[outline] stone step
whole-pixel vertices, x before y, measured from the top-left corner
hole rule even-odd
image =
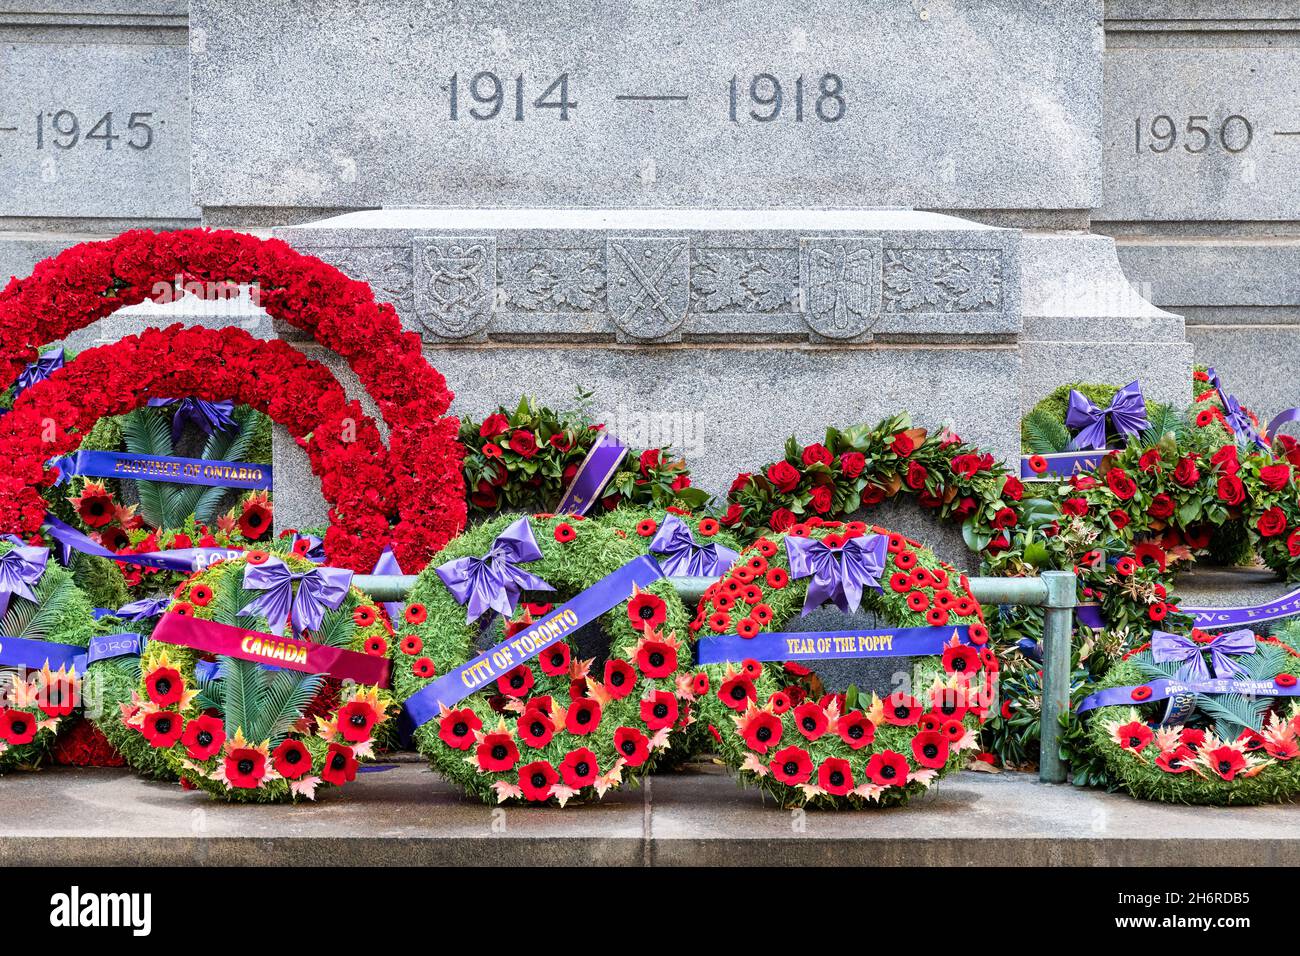
[[[640,790],[612,794],[600,804],[567,808],[489,807],[467,800],[454,787],[417,764],[405,763],[363,775],[345,789],[324,792],[317,806],[248,807],[220,804],[172,785],[146,782],[120,770],[61,768],[4,777],[5,812],[0,819],[0,865],[451,865],[635,865],[838,864],[946,866],[1105,866],[1300,865],[1300,830],[1295,807],[1194,808],[1139,802],[1122,795],[1040,783],[1031,775],[962,773],[940,782],[931,793],[904,808],[833,813],[783,811],[756,791],[740,789],[721,767],[706,763],[655,776]]]

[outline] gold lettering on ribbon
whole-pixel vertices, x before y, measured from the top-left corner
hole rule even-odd
[[[460,676],[464,688],[474,690],[496,679],[515,665],[515,661],[532,656],[561,637],[577,629],[581,623],[577,613],[570,609],[562,609],[549,619],[535,624],[494,648],[481,659],[461,667]]]
[[[240,644],[241,651],[253,658],[290,664],[306,665],[308,650],[306,646],[293,643],[269,639],[263,635],[251,633],[245,636]]]

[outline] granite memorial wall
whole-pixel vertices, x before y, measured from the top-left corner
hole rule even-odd
[[[25,274],[37,260],[75,242],[138,224],[158,228],[203,222],[280,236],[366,280],[396,306],[458,392],[457,410],[476,415],[525,391],[561,402],[579,385],[596,388],[604,411],[630,429],[667,410],[703,484],[717,491],[742,463],[770,458],[786,434],[874,418],[910,406],[1009,456],[1017,452],[1016,412],[1066,380],[1142,381],[1152,397],[1179,400],[1192,356],[1220,364],[1238,394],[1268,413],[1300,402],[1293,378],[1250,357],[1295,349],[1294,150],[1300,150],[1294,59],[1298,3],[1212,3],[864,0],[855,2],[505,4],[311,2],[2,0],[0,13],[0,275]],[[195,320],[283,333],[246,306],[188,306]],[[79,341],[116,337],[154,319],[140,308],[85,331]],[[277,513],[292,524],[320,515],[312,494],[282,492]],[[280,473],[311,480],[300,451],[284,441]]]

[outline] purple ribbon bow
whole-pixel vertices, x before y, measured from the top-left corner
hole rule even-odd
[[[793,580],[811,577],[801,616],[805,616],[828,601],[833,602],[842,612],[851,613],[858,611],[865,587],[880,589],[880,576],[885,566],[888,538],[882,534],[848,539],[838,548],[829,546],[820,540],[791,536],[784,539]]]
[[[231,401],[210,402],[195,398],[157,398],[148,400],[148,407],[163,407],[173,404],[177,405],[172,421],[172,443],[178,442],[185,425],[192,422],[206,435],[211,435],[214,430],[224,430],[238,427],[232,416],[234,407]]]
[[[63,347],[56,346],[41,354],[36,362],[28,364],[18,376],[15,387],[15,398],[28,388],[48,378],[51,374],[64,366],[65,362],[65,353]]]
[[[1099,409],[1093,402],[1076,390],[1070,390],[1066,426],[1077,432],[1069,447],[1073,450],[1104,450],[1106,446],[1107,417],[1119,433],[1130,438],[1138,437],[1142,431],[1150,427],[1150,423],[1146,416],[1145,403],[1138,380],[1118,390],[1106,409]]]
[[[729,569],[738,559],[738,552],[717,543],[701,545],[696,542],[687,524],[674,514],[667,513],[649,546],[651,552],[662,557],[658,558],[658,563],[666,576],[717,576]]]
[[[43,575],[50,553],[48,548],[22,545],[16,545],[0,558],[0,618],[7,612],[11,598],[16,595],[33,602],[37,599],[30,588],[39,582]]]
[[[1256,639],[1252,630],[1244,629],[1217,635],[1208,643],[1199,643],[1189,637],[1157,630],[1153,632],[1151,643],[1152,658],[1158,663],[1185,662],[1179,673],[1180,678],[1189,681],[1210,680],[1210,675],[1201,651],[1210,650],[1216,678],[1247,678],[1247,670],[1232,658],[1245,654],[1253,654],[1256,650]]]
[[[1209,368],[1206,373],[1210,383],[1214,388],[1224,408],[1226,421],[1235,435],[1242,435],[1249,439],[1258,447],[1268,449],[1268,443],[1260,435],[1238,400],[1224,390],[1221,380],[1214,368]]]
[[[259,565],[250,564],[245,567],[243,589],[267,592],[239,610],[238,615],[257,614],[265,617],[273,634],[282,636],[287,622],[292,619],[295,632],[319,630],[325,611],[338,609],[346,596],[352,579],[352,571],[343,568],[320,567],[304,572],[292,572],[284,562],[277,558],[271,558]],[[294,581],[300,582],[296,594],[293,588]]]
[[[127,604],[110,613],[119,620],[136,622],[159,616],[166,610],[170,603],[170,597],[163,597],[159,598],[145,598]]]
[[[522,517],[511,524],[497,537],[484,558],[464,557],[452,560],[437,567],[436,572],[458,602],[467,607],[467,623],[474,621],[490,608],[507,617],[511,616],[524,590],[554,591],[553,587],[539,577],[516,567],[517,564],[535,561],[543,557],[527,519]]]

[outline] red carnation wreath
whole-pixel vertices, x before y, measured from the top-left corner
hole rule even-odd
[[[136,229],[108,241],[78,244],[39,264],[27,280],[13,279],[0,295],[0,375],[7,369],[6,386],[37,356],[37,349],[130,305],[192,293],[203,296],[224,294],[235,286],[250,286],[254,298],[271,316],[312,334],[317,342],[344,357],[374,401],[389,428],[392,470],[386,483],[403,519],[388,533],[359,543],[352,559],[369,568],[389,537],[404,569],[417,572],[464,524],[466,512],[457,419],[444,416],[452,398],[442,375],[424,360],[418,335],[404,331],[392,306],[376,303],[368,284],[350,279],[333,266],[297,252],[282,241],[226,231],[195,229],[158,233]],[[13,493],[0,487],[0,499]]]
[[[151,396],[185,394],[212,400],[230,399],[263,411],[303,442],[334,519],[324,541],[332,563],[353,566],[373,565],[376,542],[387,540],[390,514],[396,512],[391,484],[392,464],[374,422],[365,415],[356,401],[349,401],[330,371],[284,342],[259,340],[238,329],[173,328],[149,331],[108,346],[87,350],[47,379],[24,391],[9,414],[0,417],[0,455],[8,464],[0,482],[0,530],[30,535],[40,529],[47,505],[39,492],[57,477],[45,462],[77,448],[84,435],[101,416],[121,414],[143,405]]]

